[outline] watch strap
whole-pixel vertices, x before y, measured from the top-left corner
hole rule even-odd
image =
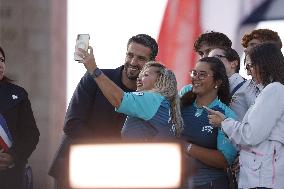
[[[97,68],[92,72],[91,76],[94,78],[97,78],[99,76],[103,73],[99,68]]]

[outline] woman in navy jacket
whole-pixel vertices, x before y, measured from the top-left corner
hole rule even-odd
[[[10,82],[12,81],[4,75],[5,71],[5,55],[4,51],[0,46],[0,189],[24,189],[26,185],[24,178],[24,174],[27,160],[33,151],[34,151],[39,140],[39,132],[33,114],[27,92],[22,88]]]

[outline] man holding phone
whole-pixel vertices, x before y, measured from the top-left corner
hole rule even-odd
[[[57,189],[69,189],[68,176],[68,152],[70,144],[83,140],[107,140],[120,139],[122,126],[123,126],[126,116],[123,114],[117,113],[113,107],[104,96],[99,88],[93,78],[101,74],[100,70],[95,70],[92,75],[87,73],[83,76],[74,92],[68,108],[66,114],[64,126],[64,136],[61,144],[56,154],[49,171],[49,175],[55,178],[56,180]],[[158,51],[158,45],[155,39],[146,34],[139,34],[132,37],[128,40],[125,61],[124,65],[114,69],[105,69],[101,71],[106,75],[122,89],[128,92],[136,90],[136,80],[141,70],[145,63],[156,58]]]

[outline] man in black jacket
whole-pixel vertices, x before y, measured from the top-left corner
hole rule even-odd
[[[80,140],[120,139],[120,132],[126,117],[125,115],[115,112],[114,108],[103,95],[93,78],[90,74],[86,73],[81,79],[77,87],[69,104],[65,119],[64,130],[65,135],[52,163],[51,167],[48,174],[56,179],[57,189],[68,189],[68,153],[69,155],[68,149],[71,143]],[[116,69],[106,69],[101,71],[106,75],[114,82],[125,91],[136,91],[136,80],[141,70],[145,63],[151,60],[155,60],[158,50],[157,42],[151,36],[144,34],[139,34],[130,38],[127,45],[127,50],[124,65]],[[93,73],[94,76],[97,73]]]

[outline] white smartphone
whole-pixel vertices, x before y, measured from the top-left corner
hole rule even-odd
[[[83,59],[79,56],[78,56],[76,52],[78,51],[78,47],[79,48],[83,49],[87,51],[89,46],[90,35],[88,34],[78,34],[77,36],[74,55],[74,60],[77,61],[82,61]]]

